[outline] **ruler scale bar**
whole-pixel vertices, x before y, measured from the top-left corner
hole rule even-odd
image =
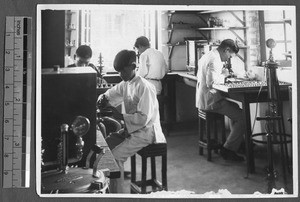
[[[32,49],[31,18],[27,17],[22,17],[8,16],[6,20],[5,47],[4,78],[4,120],[3,147],[4,151],[3,166],[3,188],[16,188],[29,187],[30,167],[30,153],[31,131],[31,82],[32,77],[31,73],[32,69]]]

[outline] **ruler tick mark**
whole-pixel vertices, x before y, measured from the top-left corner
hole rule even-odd
[[[15,140],[21,140],[20,138],[26,137],[26,142],[29,140],[31,131],[29,127],[25,129],[21,127],[27,124],[31,116],[30,111],[24,110],[31,102],[31,95],[26,94],[26,93],[30,92],[31,80],[32,76],[31,71],[32,60],[31,56],[32,48],[32,41],[31,32],[23,33],[23,30],[31,29],[31,22],[32,18],[28,17],[22,17],[8,16],[6,19],[6,27],[8,28],[5,34],[5,59],[4,84],[5,88],[4,95],[4,125],[9,126],[9,130],[3,135],[4,141],[8,143],[12,142],[11,147],[5,147],[3,151],[4,155],[3,168],[7,167],[11,169],[2,171],[4,175],[13,175],[13,179],[7,182],[7,178],[3,180],[3,187],[29,187],[29,175],[22,172],[19,172],[23,170],[28,172],[30,168],[29,163],[29,159],[23,157],[23,153],[30,154],[30,151],[27,147],[30,142],[26,143],[26,148],[23,148],[24,144],[20,141]],[[27,103],[23,101],[25,94]],[[19,109],[21,113],[17,113]]]

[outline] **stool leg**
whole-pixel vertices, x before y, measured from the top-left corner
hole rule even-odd
[[[222,136],[222,146],[226,141],[226,133],[225,124],[225,120],[224,116],[222,116],[221,121]]]
[[[199,116],[198,125],[199,137],[199,141],[203,142],[203,134],[204,130],[203,128],[204,126],[203,121]],[[199,155],[203,155],[203,147],[201,146],[199,146]]]
[[[141,190],[142,194],[145,194],[146,192],[146,187],[147,187],[146,183],[147,167],[147,159],[146,157],[142,157],[142,170],[141,174],[142,172],[141,186]]]
[[[213,124],[214,128],[213,126],[214,134],[214,139],[216,144],[218,143],[218,130],[217,119],[218,121],[217,116],[215,116],[213,122],[214,126]],[[214,151],[217,155],[218,151],[217,147],[215,147]],[[217,146],[217,145],[215,145],[213,146]]]
[[[165,155],[162,155],[162,189],[167,191],[168,190],[167,185],[167,154],[163,154]]]
[[[131,188],[130,190],[132,194],[137,192],[135,190],[132,186],[134,186],[132,185],[136,183],[136,155],[133,155],[131,158]]]
[[[155,182],[156,178],[156,166],[155,157],[151,157],[151,173],[152,179],[153,181],[154,182]],[[152,186],[152,190],[155,191],[156,186],[155,186],[153,182],[153,184]]]
[[[136,182],[136,155],[133,155],[131,158],[131,182],[134,183]]]
[[[211,119],[207,117],[206,118],[206,129],[207,145],[207,160],[210,161],[211,161],[211,144],[210,129],[210,125]]]

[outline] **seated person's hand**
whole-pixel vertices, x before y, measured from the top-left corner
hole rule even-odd
[[[123,128],[119,130],[118,133],[120,134],[125,138],[129,137],[130,136],[126,128]]]
[[[101,94],[98,99],[97,102],[97,106],[99,109],[103,109],[109,106],[112,106],[110,105],[108,100],[104,94]]]
[[[106,108],[105,106],[105,110],[110,110],[112,113],[112,115],[115,119],[120,120],[124,120],[123,114],[119,112],[116,108],[111,106],[107,106]]]

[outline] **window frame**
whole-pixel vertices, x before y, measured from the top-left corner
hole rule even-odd
[[[265,12],[263,9],[262,11],[258,11],[260,25],[259,28],[260,35],[261,53],[261,60],[262,62],[267,61],[267,51],[268,51],[265,44],[267,39],[266,38],[266,25],[282,25],[284,30],[283,31],[284,35],[283,38],[285,39],[281,40],[278,40],[274,39],[277,44],[284,44],[284,50],[283,54],[288,52],[288,44],[290,44],[293,42],[292,41],[287,39],[287,23],[291,25],[291,20],[287,19],[286,17],[285,10],[283,10],[281,11],[283,16],[282,20],[278,20],[270,21],[271,20],[266,21],[265,18]],[[285,60],[276,60],[279,61],[287,61],[288,56],[285,56]]]

